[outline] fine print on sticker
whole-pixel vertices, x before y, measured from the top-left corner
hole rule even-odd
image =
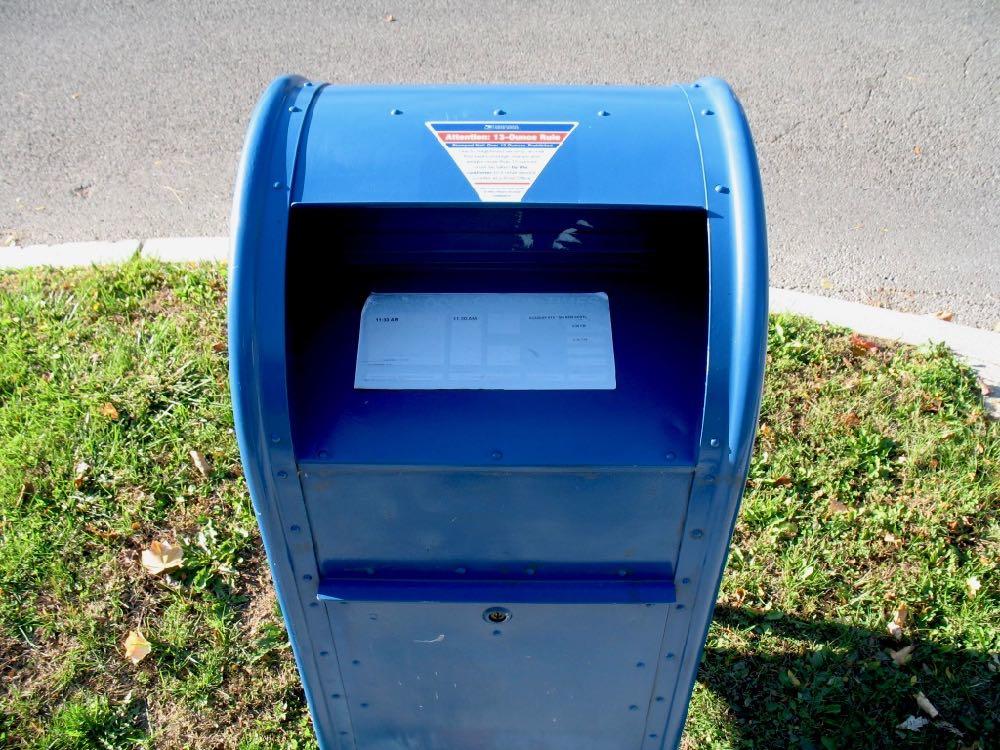
[[[481,200],[487,202],[519,202],[579,123],[575,122],[425,122],[427,126],[467,179]]]

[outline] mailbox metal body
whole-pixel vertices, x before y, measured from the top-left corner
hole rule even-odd
[[[742,493],[760,402],[766,340],[767,280],[764,210],[757,162],[745,116],[728,86],[717,78],[661,88],[575,87],[340,87],[285,76],[271,84],[253,114],[238,178],[232,221],[230,304],[231,388],[243,466],[321,748],[652,749],[678,745]],[[364,390],[353,387],[360,315],[371,293],[606,293],[614,336],[615,388],[603,390]],[[515,200],[485,200],[444,144],[449,123],[564,124],[559,147]]]

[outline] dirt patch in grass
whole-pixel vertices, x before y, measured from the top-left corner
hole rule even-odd
[[[179,267],[140,260],[102,269],[0,273],[0,746],[14,748],[310,748],[315,744],[239,466],[227,389],[225,338],[225,274],[220,267]],[[1000,426],[986,419],[974,377],[945,351],[860,340],[848,332],[785,316],[772,319],[765,396],[752,472],[687,725],[684,748],[986,748],[1000,745],[998,545],[1000,536]],[[165,577],[144,573],[138,555],[155,539],[181,544],[185,563]],[[152,652],[136,666],[123,659],[122,642],[137,627],[150,640]],[[911,716],[922,716],[914,695],[922,692],[942,713],[917,731],[898,727]],[[885,627],[904,603],[909,613],[898,641]],[[207,477],[192,464],[190,450],[198,450],[210,460]],[[910,660],[898,665],[891,653],[912,644]]]

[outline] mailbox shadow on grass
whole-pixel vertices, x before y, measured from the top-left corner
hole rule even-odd
[[[899,748],[1000,747],[1000,681],[996,659],[985,653],[948,647],[922,640],[897,642],[885,634],[832,621],[810,621],[774,613],[759,613],[749,609],[721,606],[716,609],[713,625],[699,673],[699,681],[727,705],[719,711],[712,712],[713,695],[700,695],[692,705],[688,734],[697,734],[698,715],[727,714],[733,741],[741,748]],[[940,712],[940,716],[914,732],[897,726],[909,717],[926,718],[913,697],[922,691]],[[910,661],[900,668],[887,652],[911,643],[916,644]]]

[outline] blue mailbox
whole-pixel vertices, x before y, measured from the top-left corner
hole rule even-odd
[[[350,749],[644,749],[674,747],[679,742],[746,475],[759,405],[766,342],[766,245],[760,177],[745,115],[727,85],[716,78],[670,87],[340,87],[288,76],[272,83],[253,115],[238,179],[233,216],[230,313],[231,386],[242,459],[275,583],[321,748]]]

